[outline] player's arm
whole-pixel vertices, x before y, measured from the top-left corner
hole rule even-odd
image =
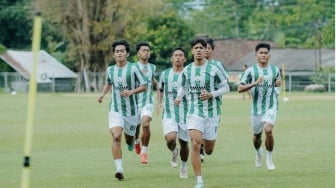
[[[241,93],[249,90],[259,84],[263,81],[263,76],[259,77],[255,82],[248,84],[240,83],[238,86],[238,92]]]
[[[158,84],[157,97],[157,104],[156,109],[157,113],[160,113],[162,106],[163,94],[164,88],[163,77],[162,79],[163,75],[164,74],[161,74]]]
[[[229,85],[226,76],[222,74],[218,74],[218,76],[221,81],[218,85],[218,89],[214,91],[209,92],[205,90],[200,94],[200,99],[203,100],[207,100],[211,98],[220,96],[230,91]]]
[[[179,105],[182,100],[182,99],[186,94],[188,91],[188,85],[186,81],[186,78],[184,74],[181,74],[183,75],[179,78],[182,79],[181,84],[178,89],[177,96],[174,101],[174,105]]]
[[[98,98],[97,100],[99,104],[100,103],[102,102],[104,97],[111,89],[112,88],[112,84],[108,82],[105,83],[107,84],[105,84],[102,92]]]

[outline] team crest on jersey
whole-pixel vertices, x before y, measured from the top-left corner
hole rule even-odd
[[[120,77],[118,77],[117,80],[118,83],[122,83],[122,78]]]
[[[200,76],[196,76],[195,79],[196,82],[200,82],[201,79]]]
[[[172,84],[173,88],[177,88],[178,84],[177,86],[177,82],[172,82]]]

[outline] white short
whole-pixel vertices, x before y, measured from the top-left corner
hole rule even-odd
[[[189,133],[187,125],[184,123],[178,123],[172,119],[163,119],[162,122],[163,134],[166,135],[171,132],[177,132],[178,138],[184,141],[189,142],[190,138],[189,137]]]
[[[196,129],[201,131],[202,133],[202,138],[206,140],[215,140],[217,137],[218,128],[219,124],[219,117],[211,117],[213,118],[207,117],[205,118],[194,115],[187,115],[186,120],[189,131],[191,129]]]
[[[136,131],[137,123],[137,115],[133,116],[123,116],[119,113],[118,112],[110,111],[109,114],[109,127],[110,129],[117,126],[122,127],[127,135],[134,136]]]
[[[265,114],[257,115],[251,115],[251,123],[252,131],[254,134],[258,134],[262,132],[264,128],[264,122],[267,122],[273,125],[274,127],[277,115],[277,110],[273,109],[270,109],[266,111]]]
[[[144,116],[148,116],[152,118],[154,109],[154,105],[149,103],[143,106],[144,107],[139,107],[138,110],[138,124],[142,123],[141,122],[142,117]]]

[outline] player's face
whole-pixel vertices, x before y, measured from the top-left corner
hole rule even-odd
[[[179,66],[184,66],[184,64],[186,61],[186,59],[184,55],[183,51],[179,50],[175,50],[177,51],[174,51],[173,56],[172,54],[171,61],[173,62],[173,66],[176,66],[181,67]]]
[[[137,53],[138,57],[142,60],[144,61],[148,61],[148,60],[150,57],[150,48],[147,46],[141,46]]]
[[[256,53],[256,57],[258,62],[262,64],[267,64],[269,60],[270,56],[269,52],[267,48],[260,48]]]
[[[114,50],[114,51],[113,55],[117,63],[120,62],[125,62],[127,61],[128,53],[126,50],[126,47],[123,45],[117,45]]]
[[[197,44],[193,46],[192,50],[192,54],[193,54],[195,60],[200,60],[204,58],[205,56],[205,47],[203,47],[201,43],[197,43]]]
[[[210,45],[208,43],[205,51],[205,58],[208,59],[211,57],[213,49],[212,51],[212,49]]]

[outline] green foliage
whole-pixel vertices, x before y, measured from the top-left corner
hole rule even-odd
[[[5,46],[0,43],[0,54],[6,52],[7,48]]]
[[[184,20],[177,16],[177,14],[172,10],[167,10],[157,17],[148,19],[148,29],[147,27],[148,32],[146,36],[146,40],[150,42],[154,50],[153,55],[155,59],[155,63],[160,67],[157,69],[163,69],[171,66],[171,62],[170,58],[172,54],[172,50],[177,47],[183,47],[187,53],[190,49],[189,44],[194,36],[194,32],[193,32],[192,28],[188,27]]]
[[[202,10],[190,10],[189,22],[195,28],[195,32],[200,33],[205,33],[214,38],[244,38],[258,40],[269,40],[276,41],[281,47],[297,47],[312,48],[323,47],[334,48],[335,44],[334,36],[335,18],[334,1],[326,0],[297,0],[267,1],[263,1],[219,0],[209,0]]]
[[[314,76],[310,77],[310,80],[315,84],[320,84],[325,86],[326,87],[327,87],[329,82],[329,78],[330,74],[334,74],[335,72],[335,67],[329,66],[331,67],[321,67],[320,70]],[[334,84],[333,85],[335,84],[335,77],[332,77],[330,81]]]

